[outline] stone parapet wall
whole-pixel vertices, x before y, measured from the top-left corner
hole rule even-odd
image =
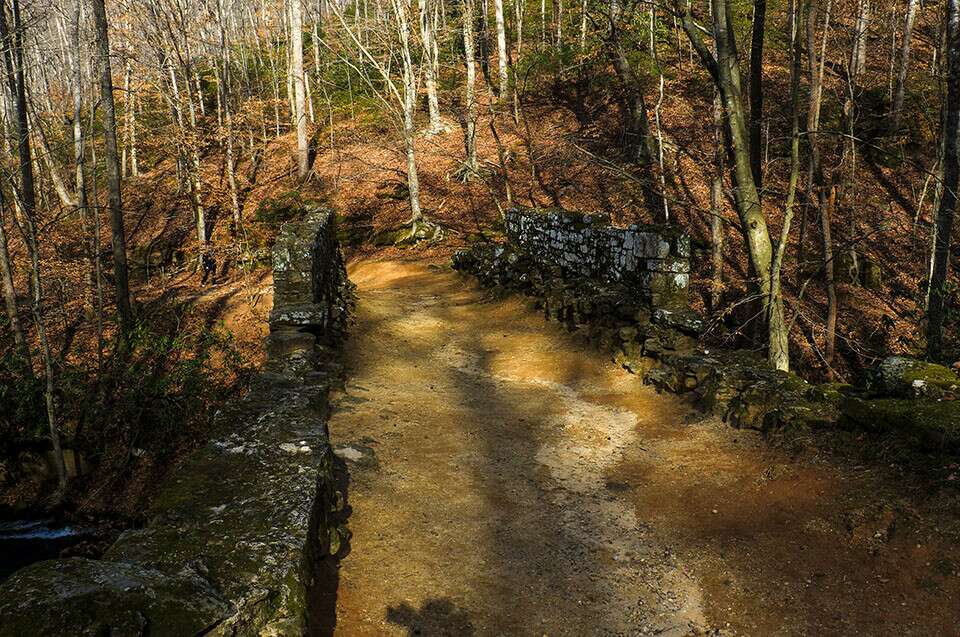
[[[672,226],[646,226],[634,225],[624,228],[612,226],[609,214],[584,214],[556,209],[535,209],[516,207],[505,213],[506,235],[511,246],[543,265],[559,266],[574,276],[608,282],[619,282],[636,290],[656,307],[681,307],[685,305],[690,269],[690,237]]]
[[[272,251],[274,292],[274,306],[270,316],[271,331],[276,332],[287,328],[304,329],[327,340],[338,340],[346,326],[348,304],[345,294],[348,288],[343,260],[333,227],[333,214],[321,210],[312,212],[302,221],[284,225]]]
[[[100,560],[80,558],[49,560],[21,569],[0,586],[0,636],[47,635],[135,636],[240,635],[301,636],[314,621],[311,590],[336,568],[333,560],[345,534],[340,522],[342,498],[337,492],[327,428],[329,386],[341,381],[336,344],[343,337],[352,295],[335,236],[332,213],[317,210],[283,229],[274,250],[275,292],[266,368],[254,379],[246,398],[223,406],[214,419],[214,438],[189,456],[161,487],[144,528],[125,531]]]

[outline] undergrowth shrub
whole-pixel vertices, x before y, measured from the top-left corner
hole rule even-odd
[[[7,347],[0,356],[0,457],[6,457],[20,442],[41,438],[46,430],[45,421],[37,415],[44,413],[43,382],[26,369],[21,359],[15,356],[13,347]]]
[[[132,456],[145,452],[158,459],[203,440],[209,431],[210,422],[219,405],[236,394],[238,384],[244,380],[248,373],[228,331],[221,327],[201,329],[193,333],[160,333],[141,324],[128,337],[125,345],[116,348],[99,381],[86,369],[65,370],[62,381],[65,406],[74,406],[73,412],[64,413],[64,421],[73,424],[72,435],[91,461],[105,469],[120,468]]]

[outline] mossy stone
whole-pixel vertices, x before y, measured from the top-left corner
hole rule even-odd
[[[878,368],[879,387],[884,394],[892,397],[909,398],[920,396],[939,397],[946,391],[956,390],[960,384],[960,379],[952,370],[937,364],[902,356],[891,356],[884,360]]]
[[[840,407],[844,422],[873,432],[886,433],[904,437],[924,448],[937,449],[941,448],[960,449],[960,401],[886,398],[871,399],[849,396],[842,400]]]

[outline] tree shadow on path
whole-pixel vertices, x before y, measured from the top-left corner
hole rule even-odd
[[[444,598],[427,599],[419,609],[415,609],[405,602],[397,606],[392,606],[387,609],[386,618],[389,623],[404,628],[409,636],[429,636],[472,637],[475,633],[474,627],[470,620],[468,611],[458,606],[448,599]]]

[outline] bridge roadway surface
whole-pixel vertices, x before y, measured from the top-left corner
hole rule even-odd
[[[957,599],[896,589],[907,554],[883,560],[839,521],[851,505],[874,511],[882,532],[883,512],[856,490],[864,482],[835,468],[793,460],[750,435],[696,415],[680,399],[658,394],[559,327],[545,322],[522,298],[499,299],[443,265],[390,261],[363,261],[349,267],[359,294],[357,317],[346,352],[347,380],[329,423],[331,439],[349,477],[350,549],[340,565],[336,594],[335,635],[763,635],[945,635],[957,625]]]

